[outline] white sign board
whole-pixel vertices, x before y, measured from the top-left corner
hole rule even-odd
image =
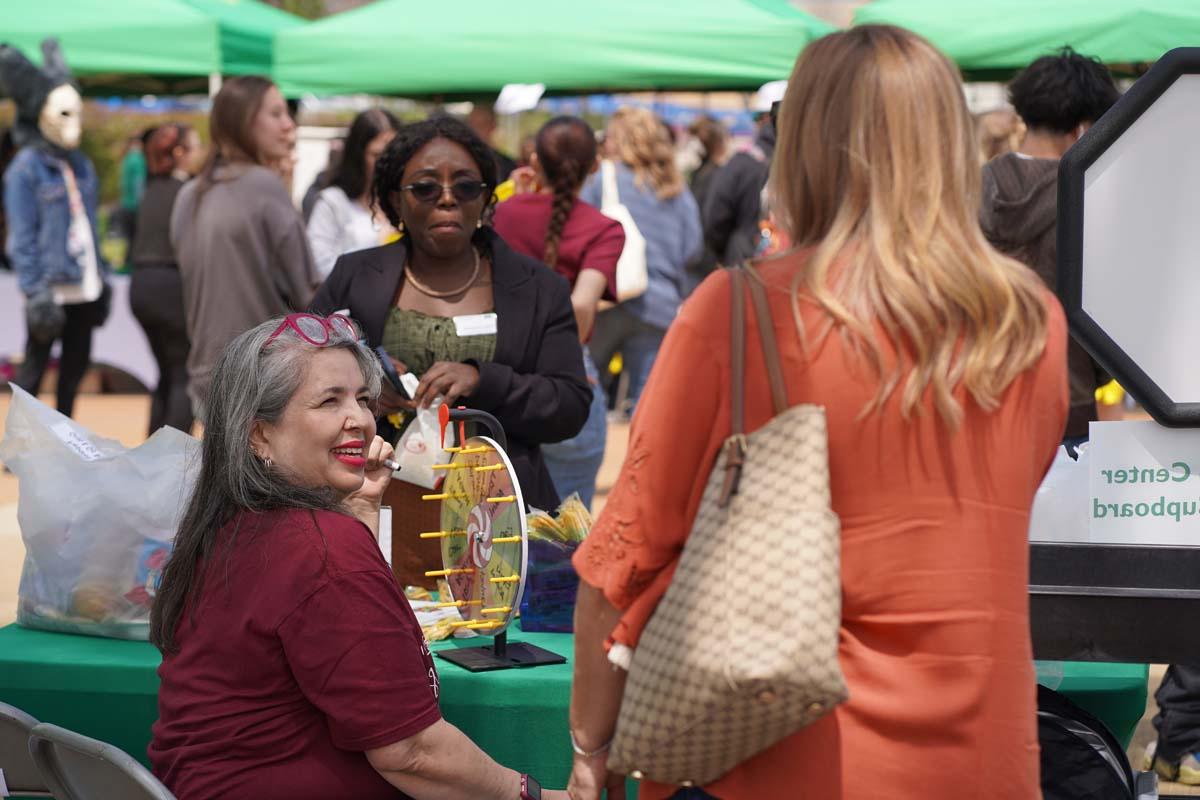
[[[1200,545],[1200,429],[1169,429],[1150,421],[1090,423],[1088,512],[1090,541],[1094,543],[1145,545]]]

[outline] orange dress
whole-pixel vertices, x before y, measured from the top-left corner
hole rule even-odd
[[[1065,318],[1057,300],[1047,291],[1048,337],[1041,360],[1010,384],[997,411],[985,412],[958,394],[966,415],[957,435],[946,432],[929,401],[911,422],[902,421],[897,391],[879,414],[858,418],[878,387],[870,369],[832,334],[806,357],[794,325],[787,286],[805,255],[790,254],[759,266],[769,294],[791,404],[820,403],[827,412],[833,508],[841,518],[843,604],[839,656],[851,697],[836,711],[763,752],[706,789],[723,800],[790,798],[870,800],[1027,800],[1040,797],[1035,692],[1028,617],[1028,523],[1032,500],[1060,442],[1068,408]],[[716,273],[695,292],[670,329],[637,410],[625,467],[602,514],[573,561],[579,574],[625,613],[611,637],[632,647],[671,579],[713,463],[730,426],[729,277]],[[772,415],[766,371],[748,298],[746,429],[764,425]],[[640,795],[647,800],[668,797],[675,788],[646,782]],[[801,312],[812,331],[822,312],[805,302]],[[763,613],[771,613],[771,586],[763,586]],[[713,602],[719,602],[721,586],[713,586]]]

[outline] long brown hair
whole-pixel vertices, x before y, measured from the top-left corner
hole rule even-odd
[[[254,140],[253,131],[255,117],[263,104],[265,96],[275,84],[265,77],[254,75],[245,75],[226,80],[214,99],[209,118],[211,144],[206,162],[196,178],[198,184],[195,208],[199,208],[200,200],[214,182],[216,170],[222,165],[246,158],[255,163],[263,163]]]
[[[596,161],[597,147],[594,133],[589,125],[579,117],[561,116],[550,120],[539,130],[536,140],[536,151],[539,164],[553,192],[552,211],[545,235],[543,261],[552,268],[558,261],[558,249],[562,233],[579,191]]]
[[[881,387],[864,412],[878,411],[899,386],[903,416],[910,419],[929,390],[939,417],[953,430],[960,424],[964,410],[952,392],[961,385],[980,408],[994,410],[1007,386],[1041,356],[1048,328],[1043,285],[1030,269],[996,252],[985,240],[978,223],[981,178],[974,132],[957,72],[947,59],[923,38],[897,27],[865,25],[824,37],[809,46],[798,58],[781,108],[771,181],[772,208],[797,247],[813,247],[813,254],[792,283],[794,318],[804,338],[799,296],[801,290],[826,312],[830,321],[822,335],[836,328],[878,375]],[[897,353],[895,363],[887,367],[875,325],[879,325]]]
[[[648,186],[660,200],[670,199],[681,194],[685,187],[683,177],[675,162],[673,145],[664,123],[649,110],[635,107],[622,107],[614,113],[606,129],[606,140],[612,153],[633,170],[635,180],[639,186]]]

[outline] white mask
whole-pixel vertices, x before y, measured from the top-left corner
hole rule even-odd
[[[49,93],[39,115],[39,129],[46,140],[69,151],[79,147],[82,125],[82,100],[78,91],[68,83],[57,87]]]

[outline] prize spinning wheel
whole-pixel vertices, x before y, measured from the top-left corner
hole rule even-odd
[[[495,637],[493,647],[438,651],[438,656],[473,671],[566,662],[562,656],[524,643],[507,644],[505,633],[518,611],[525,586],[528,545],[525,506],[517,476],[505,451],[506,440],[499,422],[487,413],[463,409],[451,410],[443,405],[440,410],[443,442],[446,427],[452,420],[460,423],[459,447],[445,448],[451,459],[433,468],[447,473],[440,492],[423,496],[426,501],[441,501],[441,530],[421,533],[422,538],[440,538],[443,568],[425,573],[429,577],[445,577],[451,596],[442,598],[441,606],[456,608],[462,618],[451,625]],[[466,421],[478,422],[491,430],[492,436],[464,436]]]
[[[448,473],[441,492],[441,531],[420,534],[426,538],[441,538],[443,569],[428,574],[445,577],[452,594],[442,602],[458,609],[463,619],[454,626],[494,634],[506,629],[520,605],[527,561],[527,544],[524,505],[517,480],[507,456],[494,439],[473,436],[456,449],[449,464],[439,465]]]

